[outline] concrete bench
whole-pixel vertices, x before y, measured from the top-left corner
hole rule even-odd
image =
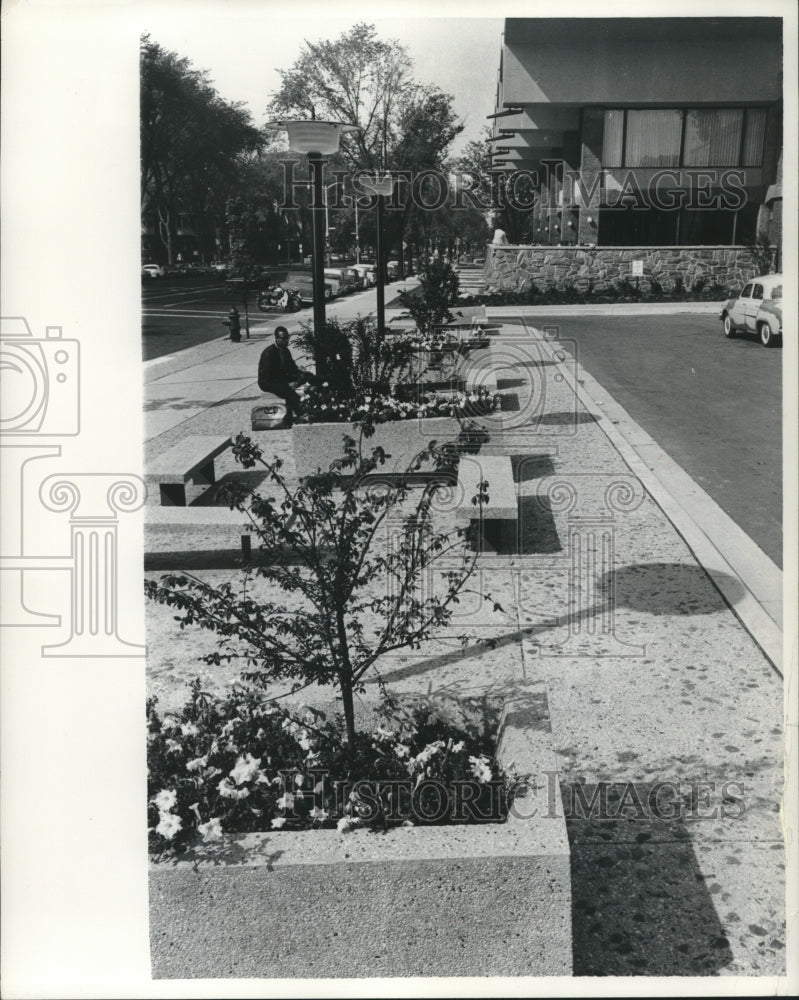
[[[210,436],[193,436],[183,440],[151,462],[146,470],[145,479],[148,484],[158,484],[160,493],[160,502],[162,506],[186,506],[186,484],[191,483],[195,485],[212,485],[215,481],[214,459],[231,445],[230,437]]]
[[[456,525],[463,527],[470,527],[472,532],[472,547],[482,549],[488,532],[492,541],[504,549],[509,546],[516,548],[518,529],[518,502],[510,456],[478,456],[461,456],[458,469],[458,489],[460,501],[456,511]],[[486,481],[488,500],[483,506],[481,519],[479,505],[472,504],[472,498],[477,496],[480,481]]]

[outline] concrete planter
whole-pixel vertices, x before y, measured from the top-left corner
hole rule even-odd
[[[359,831],[276,832],[233,837],[177,863],[152,865],[150,879],[150,928],[154,978],[461,976],[551,976],[572,974],[571,905],[569,848],[558,781],[547,785],[542,776],[557,769],[550,734],[535,706],[546,702],[543,688],[538,699],[506,707],[498,755],[508,769],[532,775],[536,786],[506,823],[466,826],[400,828],[381,834]]]
[[[456,440],[460,432],[460,422],[454,417],[435,417],[419,419],[390,421],[376,425],[374,436],[361,438],[360,428],[349,423],[296,424],[292,430],[295,463],[297,476],[303,478],[328,469],[332,461],[343,456],[343,436],[348,435],[361,442],[363,453],[368,455],[374,447],[382,447],[390,457],[380,471],[397,474],[405,472],[414,457],[433,440],[442,443]]]

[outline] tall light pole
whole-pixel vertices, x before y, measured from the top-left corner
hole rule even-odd
[[[326,208],[323,180],[324,157],[338,151],[341,135],[361,130],[356,125],[318,120],[314,117],[309,120],[294,119],[269,122],[267,127],[286,129],[290,150],[307,154],[313,183],[312,207],[313,229],[313,302],[314,358],[317,374],[322,374],[325,366],[322,344],[326,325],[324,293],[325,226]]]
[[[377,175],[373,178],[361,178],[363,189],[377,197],[376,241],[377,261],[377,311],[378,333],[381,338],[385,335],[385,305],[384,288],[386,271],[384,258],[385,252],[383,230],[384,200],[386,196],[390,196],[393,190],[394,179],[389,173],[382,178]]]

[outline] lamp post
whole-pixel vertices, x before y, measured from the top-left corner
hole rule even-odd
[[[308,120],[293,119],[270,122],[267,127],[286,129],[291,151],[307,154],[313,183],[312,213],[313,223],[313,302],[314,358],[317,374],[322,374],[324,367],[324,353],[321,349],[321,341],[325,332],[324,271],[326,205],[324,195],[323,177],[324,157],[338,151],[341,135],[359,131],[356,125],[312,119]]]
[[[383,238],[383,226],[384,198],[393,192],[394,178],[388,174],[381,178],[377,175],[373,178],[362,178],[361,182],[364,190],[377,196],[376,242],[377,260],[377,311],[378,333],[381,338],[385,336],[385,302],[384,298],[385,270],[385,250]]]

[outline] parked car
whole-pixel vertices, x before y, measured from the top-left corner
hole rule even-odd
[[[364,287],[370,287],[376,285],[377,281],[376,267],[371,264],[357,264],[352,266],[362,276]]]
[[[344,269],[336,268],[324,268],[324,276],[326,281],[330,281],[333,285],[333,296],[336,297],[352,290],[352,285],[351,280],[346,279],[344,273]]]
[[[298,292],[304,302],[313,302],[313,280],[311,272],[292,272],[282,283],[284,288]],[[331,279],[325,278],[325,299],[330,300],[334,294],[334,283],[338,289],[338,283]]]
[[[146,264],[141,266],[141,272],[142,278],[148,278],[152,279],[163,278],[165,275],[165,269],[163,266],[156,264]]]
[[[387,279],[390,281],[397,279],[399,272],[399,261],[391,260],[386,263]]]
[[[729,299],[724,303],[720,315],[725,336],[732,339],[738,331],[756,333],[764,347],[771,347],[781,342],[782,332],[782,274],[771,274],[756,277],[746,284],[738,296]]]
[[[346,266],[341,268],[347,290],[358,291],[364,289],[364,282],[363,277],[358,269],[353,266]]]

